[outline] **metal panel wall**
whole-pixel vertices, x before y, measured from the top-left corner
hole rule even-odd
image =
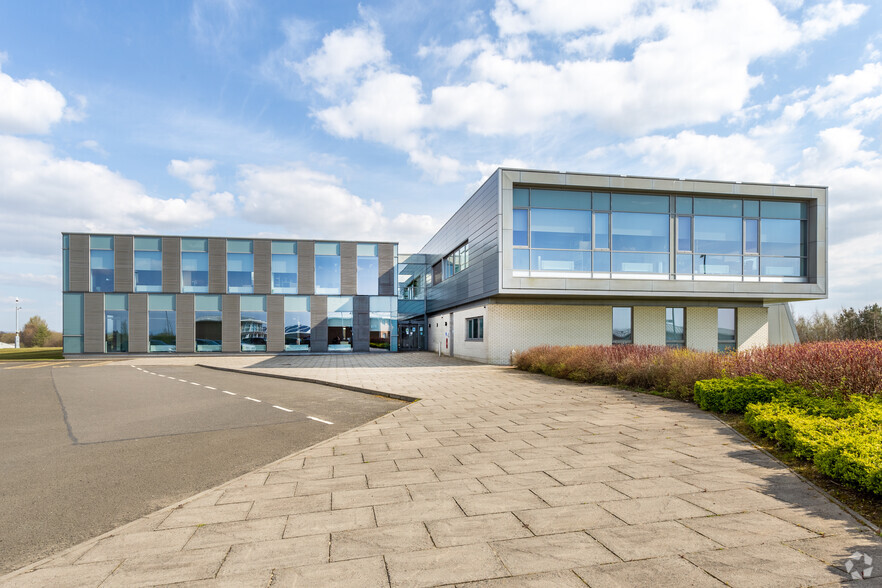
[[[298,259],[298,294],[303,295],[312,295],[315,291],[315,276],[314,241],[298,241],[297,245]]]
[[[327,300],[327,296],[311,296],[310,300],[311,318],[311,332],[310,351],[315,352],[328,352],[328,346]]]
[[[209,268],[209,293],[222,294],[226,293],[226,275],[227,271],[226,266],[226,240],[222,238],[208,238]],[[238,317],[236,323],[238,324]]]
[[[370,350],[370,298],[367,296],[355,296],[353,302],[353,351],[363,352]]]
[[[351,242],[341,243],[341,295],[355,295],[357,284],[357,243]]]
[[[133,292],[134,279],[133,272],[133,236],[114,236],[114,292]]]
[[[177,293],[181,291],[181,239],[178,237],[162,237],[162,291],[168,293]]]
[[[195,296],[192,294],[177,294],[176,299],[176,351],[180,353],[191,353],[195,352]]]
[[[71,292],[88,292],[90,288],[89,271],[89,235],[69,235],[69,286]]]
[[[105,351],[104,312],[104,293],[84,293],[84,344],[83,351],[86,353],[102,353]]]
[[[139,293],[129,295],[128,299],[129,327],[129,352],[134,353],[146,353],[148,350],[148,341],[149,337],[148,324],[148,294]]]
[[[285,348],[284,296],[278,295],[269,295],[267,298],[267,321],[268,325],[267,348],[267,352],[283,352]]]
[[[239,295],[224,295],[222,302],[223,306],[222,311],[222,351],[229,353],[241,351],[241,320],[239,299]]]
[[[392,296],[397,295],[396,288],[397,279],[395,275],[394,252],[394,244],[388,243],[380,243],[378,247],[379,280],[378,293],[381,296]]]
[[[254,294],[271,294],[271,241],[263,239],[259,240],[253,240],[254,284]]]

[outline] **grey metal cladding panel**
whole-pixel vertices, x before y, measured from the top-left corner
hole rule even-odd
[[[181,241],[179,237],[162,237],[162,288],[163,292],[172,293],[177,293],[181,291]]]
[[[315,278],[314,241],[297,241],[298,265],[298,295],[312,295],[315,291]]]
[[[395,269],[394,264],[394,245],[387,243],[381,243],[378,247],[379,279],[378,294],[382,296],[392,296],[398,294],[395,290],[396,284],[396,277],[394,274]]]
[[[262,239],[253,241],[254,283],[254,294],[269,294],[271,290],[271,240]]]
[[[221,238],[208,238],[209,260],[209,293],[222,294],[226,292],[226,240]]]
[[[89,288],[89,239],[88,235],[69,235],[69,286],[71,292],[87,292]]]
[[[285,333],[284,296],[278,295],[269,295],[267,298],[267,321],[268,325],[267,346],[267,351],[272,352],[279,352],[284,351],[285,345]]]
[[[133,284],[134,280],[133,273],[133,236],[114,236],[114,292],[134,292]]]
[[[327,296],[311,296],[310,300],[311,316],[311,335],[310,350],[316,352],[326,352],[328,348]]]
[[[370,351],[370,301],[368,296],[355,296],[353,306],[353,351]]]
[[[100,293],[84,293],[84,332],[83,351],[86,353],[102,353],[105,351],[104,312],[104,294]]]
[[[469,237],[470,230],[474,227],[481,227],[489,223],[496,227],[498,215],[498,175],[494,174],[478,191],[467,200],[459,210],[455,212],[448,222],[436,233],[422,249],[420,253],[439,256],[446,254]]]
[[[195,296],[192,294],[178,294],[176,297],[176,351],[183,353],[191,353],[195,352]]]
[[[129,339],[128,344],[130,353],[146,353],[148,350],[148,340],[149,336],[148,325],[148,294],[138,293],[140,294],[130,294],[128,298]]]
[[[222,299],[222,351],[230,353],[241,351],[241,323],[239,295],[224,295]]]
[[[341,250],[341,295],[355,295],[357,286],[357,243],[351,242],[345,242],[340,244]]]

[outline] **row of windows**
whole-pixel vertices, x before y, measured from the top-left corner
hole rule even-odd
[[[134,292],[162,292],[162,238],[134,237],[133,269]],[[181,293],[207,293],[209,289],[208,239],[181,238]],[[254,292],[254,269],[253,242],[249,240],[227,240],[226,263],[226,291],[230,293],[249,294]],[[271,247],[271,294],[298,294],[298,266],[297,243],[273,241]],[[90,292],[114,292],[115,255],[112,236],[90,236]],[[314,261],[314,292],[320,295],[339,295],[341,291],[340,243],[316,243]],[[377,295],[379,287],[379,261],[377,244],[357,244],[356,291],[358,295]],[[65,235],[64,268],[65,289],[69,289],[69,254]]]
[[[468,268],[469,266],[469,253],[468,242],[461,245],[456,249],[445,256],[438,262],[432,266],[432,280],[428,285],[437,284]]]
[[[717,308],[717,330],[718,352],[723,353],[733,351],[737,348],[736,318],[736,308]],[[686,333],[685,308],[665,308],[665,329],[667,346],[681,348],[686,346]],[[633,326],[633,309],[629,307],[612,307],[612,344],[633,344],[634,339]]]

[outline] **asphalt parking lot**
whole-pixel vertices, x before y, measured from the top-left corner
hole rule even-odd
[[[0,363],[0,512],[0,575],[137,518],[376,418],[404,405],[399,401],[325,386],[183,366],[132,366],[114,362]]]

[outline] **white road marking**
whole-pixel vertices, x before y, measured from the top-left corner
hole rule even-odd
[[[193,385],[200,386],[200,384],[195,382],[189,382]]]
[[[260,400],[249,397],[248,398],[247,396],[243,398],[256,402],[261,402]]]
[[[185,383],[190,383],[186,380],[182,379],[178,379],[178,381]]]
[[[326,424],[331,425],[335,424],[334,423],[326,420],[320,419],[316,417],[310,416],[306,418],[316,421]]]
[[[292,409],[288,409],[277,405],[273,405],[273,409],[274,408],[290,413],[294,411]]]
[[[234,395],[234,396],[237,394],[232,392],[226,391],[225,390],[223,391],[222,392],[229,395]]]
[[[216,388],[215,387],[207,386],[208,385],[204,386],[206,388],[212,390],[216,390]]]

